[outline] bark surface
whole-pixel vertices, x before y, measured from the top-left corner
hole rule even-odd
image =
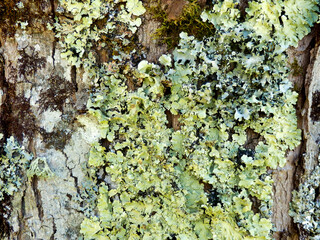
[[[14,135],[34,156],[45,157],[55,177],[45,179],[33,177],[25,183],[11,201],[10,232],[8,239],[78,239],[83,214],[80,210],[83,203],[77,197],[85,177],[82,167],[86,162],[90,144],[98,140],[96,125],[84,115],[90,87],[90,81],[83,71],[69,66],[60,56],[61,50],[54,32],[47,29],[46,24],[54,20],[56,4],[54,0],[24,1],[30,20],[28,30],[16,29],[11,26],[17,16],[8,10],[17,2],[11,0],[0,3],[0,8],[6,8],[8,14],[2,14],[0,24],[0,131],[7,137]],[[308,176],[318,163],[320,132],[320,69],[319,28],[317,25],[310,34],[301,40],[297,48],[288,50],[289,62],[296,62],[301,69],[297,72],[293,72],[291,78],[300,97],[297,104],[298,126],[302,129],[303,139],[300,146],[288,154],[286,167],[273,171],[274,189],[273,221],[276,231],[274,235],[275,239],[303,239],[303,234],[293,222],[288,213],[292,190],[297,187],[302,176]],[[154,61],[168,49],[152,38],[152,34],[159,26],[159,22],[146,15],[139,31],[138,44],[142,44],[147,50],[147,60]],[[170,19],[175,19],[185,1],[167,1]],[[168,121],[178,129],[177,116],[170,115]],[[84,128],[83,122],[87,123]]]

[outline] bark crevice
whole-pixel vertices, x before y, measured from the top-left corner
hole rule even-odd
[[[56,45],[58,40],[56,36],[56,29],[54,25],[53,26],[52,30],[54,34],[54,38],[52,44],[52,56],[51,54],[53,65],[54,70],[55,68],[55,59]],[[50,0],[51,8],[51,12],[53,24],[55,23],[56,14],[55,11],[55,5],[54,0]]]
[[[37,176],[33,176],[31,182],[31,184],[34,195],[36,201],[36,205],[38,210],[38,216],[40,220],[41,221],[42,221],[44,213],[43,212],[43,208],[41,194],[40,190],[38,188],[38,178]]]
[[[50,237],[50,240],[54,240],[55,239],[55,235],[57,231],[57,229],[54,216],[52,215],[51,214],[52,220],[53,232]]]
[[[21,198],[21,202],[20,213],[18,214],[19,220],[19,230],[17,234],[17,239],[19,240],[23,240],[23,234],[25,226],[25,214],[26,216],[25,209],[25,203],[26,191],[26,187],[25,190],[24,189],[23,194]]]

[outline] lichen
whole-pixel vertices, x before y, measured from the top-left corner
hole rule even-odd
[[[4,147],[4,155],[1,156],[0,175],[0,201],[2,201],[6,195],[13,196],[14,192],[18,191],[22,183],[22,179],[27,165],[33,157],[25,151],[24,148],[20,147],[13,137],[10,137],[7,141],[6,145]]]
[[[73,21],[67,20],[56,23],[57,37],[63,39],[64,57],[73,65],[84,68],[92,79],[92,91],[88,106],[89,112],[98,122],[101,140],[93,145],[89,155],[87,170],[96,189],[97,194],[93,201],[97,211],[87,211],[80,230],[86,239],[271,239],[272,179],[268,170],[286,164],[285,153],[299,144],[301,132],[297,129],[294,105],[297,97],[288,79],[289,71],[286,66],[286,57],[284,51],[288,46],[295,46],[300,38],[305,35],[316,20],[318,8],[316,1],[250,1],[245,16],[239,9],[240,2],[235,0],[213,1],[213,8],[202,12],[200,21],[215,29],[214,34],[198,39],[185,32],[179,32],[179,43],[172,53],[160,56],[159,65],[142,60],[137,67],[130,57],[138,51],[121,51],[129,44],[141,22],[140,17],[145,11],[139,0],[105,1],[62,1],[61,6],[73,17]],[[109,47],[106,52],[110,53],[103,64],[98,64],[94,49],[98,41],[100,48]],[[255,144],[248,144],[248,132],[258,136]],[[103,44],[103,39],[111,42]],[[98,23],[105,24],[103,29]]]
[[[26,170],[32,158],[32,156],[25,151],[23,147],[22,147],[15,141],[13,137],[10,137],[2,148],[1,150],[0,163],[0,204],[1,208],[0,215],[0,238],[7,234],[10,228],[7,221],[8,221],[11,211],[10,202],[15,192],[19,191],[26,177]],[[3,136],[1,133],[1,137]]]
[[[295,223],[296,223],[300,226],[301,230],[305,231],[308,236],[310,236],[310,239],[320,239],[320,201],[319,197],[320,177],[320,166],[318,165],[308,177],[303,179],[297,190],[293,191],[292,196],[291,208],[289,213],[293,218]],[[318,160],[320,160],[320,156]]]
[[[32,160],[27,170],[27,175],[30,179],[31,178],[34,176],[36,176],[42,178],[46,178],[53,177],[54,175],[49,166],[45,157],[39,157],[37,158]]]

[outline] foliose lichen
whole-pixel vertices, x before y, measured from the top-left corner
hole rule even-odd
[[[317,1],[270,1],[264,0],[250,1],[245,15],[239,11],[240,0],[212,1],[214,7],[201,13],[201,21],[213,24],[215,33],[200,40],[181,31],[179,45],[172,53],[160,56],[159,65],[142,60],[136,68],[130,58],[135,51],[121,51],[128,45],[142,21],[140,17],[145,11],[140,0],[99,1],[72,1],[60,0],[61,5],[65,11],[73,16],[73,20],[57,22],[55,27],[65,49],[63,55],[73,65],[84,68],[93,81],[93,89],[88,105],[89,112],[98,120],[101,133],[101,141],[93,145],[89,155],[88,166],[93,182],[98,189],[96,205],[97,211],[89,211],[81,226],[81,232],[86,239],[271,239],[272,178],[267,170],[284,166],[286,151],[294,148],[300,141],[301,132],[296,126],[295,104],[297,97],[288,78],[289,71],[286,67],[286,57],[284,50],[289,46],[296,46],[299,39],[306,35],[318,17]],[[101,48],[113,46],[107,62],[98,66],[93,49],[95,42],[99,42]],[[255,132],[259,140],[249,148],[247,136],[248,131]],[[173,128],[167,123],[170,114],[179,120],[179,126]],[[96,19],[105,24],[103,28],[97,26]],[[111,41],[103,45],[102,39]]]
[[[320,166],[318,165],[308,177],[304,179],[297,190],[293,191],[292,198],[290,214],[293,218],[295,223],[297,223],[307,234],[311,239],[320,239],[320,200],[319,196],[320,178]],[[320,160],[320,156],[318,160]]]
[[[9,137],[6,141],[5,145],[1,147],[0,166],[0,204],[1,208],[0,213],[0,238],[2,238],[9,234],[10,230],[10,225],[8,221],[10,214],[12,210],[10,201],[16,192],[18,192],[26,179],[26,175],[25,173],[32,156],[25,151],[25,149],[18,144],[13,137]],[[3,134],[0,134],[0,138],[3,138]]]
[[[0,158],[1,162],[0,167],[0,202],[7,196],[11,196],[18,191],[22,184],[25,171],[29,163],[33,156],[26,152],[23,147],[19,146],[19,144],[15,141],[13,137],[10,137],[7,141],[6,145],[4,147],[4,154]]]
[[[34,177],[32,176],[37,176],[42,178],[46,178],[53,177],[54,175],[49,166],[45,157],[37,157],[31,161],[30,165],[27,170],[27,176],[30,178]]]

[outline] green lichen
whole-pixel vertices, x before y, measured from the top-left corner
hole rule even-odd
[[[19,190],[23,182],[23,178],[27,167],[29,163],[32,158],[32,156],[25,151],[24,148],[20,147],[13,137],[10,137],[7,141],[6,145],[4,147],[4,154],[0,158],[0,202],[4,200],[5,197],[9,197]]]
[[[42,157],[38,157],[31,162],[29,167],[27,171],[27,176],[30,178],[34,177],[32,176],[37,176],[43,178],[53,177],[54,175],[49,166],[47,162],[46,158]]]
[[[57,23],[58,37],[63,38],[64,56],[71,64],[84,67],[93,81],[93,88],[88,105],[89,113],[99,121],[101,141],[93,145],[89,155],[88,166],[92,181],[98,189],[96,205],[96,211],[89,211],[81,226],[81,232],[86,239],[265,239],[271,239],[272,178],[268,170],[286,164],[285,153],[299,144],[301,131],[297,129],[294,105],[297,97],[289,81],[284,50],[289,46],[295,46],[300,38],[306,34],[315,20],[318,9],[316,1],[250,1],[245,17],[240,13],[238,0],[214,1],[212,9],[202,12],[200,20],[216,30],[213,35],[196,38],[185,32],[179,34],[179,43],[172,53],[161,56],[158,65],[142,60],[136,67],[131,58],[135,51],[128,52],[120,50],[127,45],[141,23],[139,16],[145,12],[139,0],[117,1],[62,1],[64,8],[74,16],[74,21]],[[97,65],[93,50],[94,42],[103,39],[119,39],[101,46],[112,46],[113,53],[104,64]],[[98,28],[94,20],[106,18],[105,28]],[[250,143],[247,132],[252,132],[258,136],[256,143]],[[175,116],[179,122],[178,127],[171,125],[167,116]]]

